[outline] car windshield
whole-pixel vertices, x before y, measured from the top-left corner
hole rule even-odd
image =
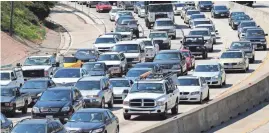
[[[38,124],[33,123],[29,124],[18,124],[12,129],[11,133],[47,133],[47,129],[45,124]]]
[[[98,61],[111,61],[109,60],[119,61],[120,59],[117,54],[103,54],[105,55],[100,55],[98,59]]]
[[[149,5],[148,8],[149,12],[173,12],[173,5],[171,4],[162,4],[160,5]]]
[[[187,15],[200,14],[200,11],[187,11]]]
[[[171,21],[169,20],[167,21],[157,21],[155,22],[157,26],[173,26],[175,24]]]
[[[228,10],[226,6],[215,6],[215,10]]]
[[[126,27],[121,26],[117,26],[115,29],[115,32],[131,32],[131,29],[130,28],[125,26]]]
[[[119,44],[121,45],[117,45],[113,47],[113,51],[119,52],[130,53],[139,53],[139,45],[137,44]]]
[[[262,30],[247,30],[246,34],[247,38],[248,36],[253,37],[254,36],[259,37],[260,36],[264,36],[264,31]]]
[[[12,88],[8,89],[3,89],[1,86],[1,90],[0,93],[1,91],[1,96],[15,96],[15,92]]]
[[[164,93],[164,87],[162,83],[135,83],[132,87],[130,91],[130,93],[135,93],[139,92],[146,93],[144,92],[153,93]]]
[[[195,15],[191,15],[191,19],[195,19],[206,18],[204,14],[198,14],[200,15],[193,14]]]
[[[244,29],[243,27],[242,33],[247,33],[245,32],[249,29],[253,29],[257,27],[245,27]]]
[[[57,71],[56,72],[54,76],[54,78],[79,78],[80,76],[80,69],[60,69]]]
[[[100,123],[104,121],[104,116],[102,112],[77,112],[73,114],[69,121],[70,122],[80,122],[95,123]]]
[[[201,24],[211,24],[211,21],[205,20],[207,21],[195,21],[193,22],[195,26]]]
[[[254,22],[241,22],[240,25],[242,27],[256,27],[256,23]]]
[[[118,14],[119,16],[128,15],[132,16],[132,12],[118,12]]]
[[[118,12],[119,11],[123,11],[125,9],[111,9],[111,12],[114,13]]]
[[[210,30],[210,32],[213,32],[214,31],[213,26],[199,26],[199,25],[195,28],[206,28]]]
[[[10,80],[10,73],[1,72],[0,76],[1,74],[1,80]]]
[[[44,89],[48,87],[47,84],[48,86],[48,82],[46,81],[26,81],[23,85],[21,89]]]
[[[126,77],[138,77],[143,74],[151,70],[149,69],[143,69],[141,70],[130,70],[127,72]]]
[[[187,78],[185,79],[181,78],[183,79],[178,79],[178,85],[181,86],[200,86],[199,81],[199,79],[195,78],[191,79],[193,78]]]
[[[213,4],[212,1],[200,1],[201,4]]]
[[[99,43],[106,44],[111,44],[116,43],[115,38],[97,38],[95,42],[95,44],[101,44]]]
[[[221,58],[243,58],[243,56],[241,52],[224,52],[221,56]]]
[[[178,53],[159,53],[159,55],[158,53],[154,59],[155,60],[180,60],[180,55],[179,57]]]
[[[110,80],[110,84],[111,83],[113,87],[130,87],[130,84],[128,80]]]
[[[41,96],[39,100],[42,101],[69,101],[71,98],[71,94],[70,92],[72,91],[66,90],[46,90],[48,91],[44,91]]]
[[[74,57],[64,57],[63,61],[64,59],[64,63],[76,63],[77,61],[78,60]]]
[[[218,65],[197,65],[195,69],[195,72],[218,72],[219,70]]]
[[[168,35],[165,33],[150,33],[149,36],[149,38],[168,38]]]
[[[184,7],[186,5],[183,3],[177,3],[176,2],[175,7]]]
[[[24,61],[24,66],[28,66],[39,65],[51,65],[50,60],[50,58],[48,57],[32,57],[30,58],[26,58],[25,63]]]
[[[100,90],[100,81],[98,80],[94,81],[79,81],[75,84],[75,88],[76,87],[80,90]]]
[[[185,38],[184,39],[184,43],[189,44],[187,43],[194,44],[192,43],[200,44],[204,44],[203,38],[199,37],[187,37]]]
[[[238,15],[232,18],[235,20],[250,20],[250,17],[246,15]]]
[[[183,56],[188,57],[190,57],[190,52],[188,51],[183,51],[181,52]]]
[[[82,68],[83,68],[88,71],[98,70],[101,71],[105,70],[105,64],[103,63],[93,63],[89,64],[83,64]]]
[[[251,49],[252,47],[251,42],[243,42],[237,43],[239,42],[233,42],[230,47],[232,49]]]
[[[245,15],[245,13],[243,12],[233,12],[232,11],[231,16],[241,15]]]
[[[190,31],[189,35],[198,35],[209,36],[209,32],[204,30],[199,30],[201,31]]]
[[[85,56],[95,55],[95,51],[93,50],[78,50],[75,54],[75,56],[84,56],[87,55]]]
[[[124,17],[120,17],[117,21],[117,24],[122,24],[123,21],[130,19],[135,19],[131,16],[125,17],[124,15]]]
[[[143,41],[146,47],[147,46],[153,46],[152,41],[150,40],[146,40],[148,41]]]

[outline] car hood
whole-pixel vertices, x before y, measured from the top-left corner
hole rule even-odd
[[[138,98],[145,99],[159,99],[165,97],[165,94],[155,93],[141,93],[137,92],[139,93],[129,93],[125,99],[127,100],[136,99],[140,99]]]
[[[100,69],[100,71],[96,70],[94,71],[88,71],[89,75],[92,76],[102,76],[106,74],[105,71],[101,71]]]
[[[39,69],[48,70],[53,66],[41,65],[43,66],[22,66],[22,69],[23,71],[28,70],[41,70]]]
[[[180,92],[191,92],[200,91],[200,89],[201,91],[200,86],[180,86],[176,87],[178,88]]]
[[[15,96],[1,96],[1,103],[9,102],[15,98]]]
[[[68,121],[64,126],[67,128],[65,129],[72,130],[82,130],[80,129],[85,130],[89,130],[101,127],[103,124],[104,123],[96,123],[82,122],[72,122]]]
[[[100,90],[80,90],[80,91],[82,95],[82,96],[86,97],[84,96],[91,95],[97,95],[102,91]]]
[[[130,90],[130,87],[113,87],[113,93],[116,94],[122,94],[124,90]]]
[[[110,48],[114,46],[116,44],[114,43],[101,43],[97,44],[93,44],[95,45],[93,46],[97,48],[102,47],[100,48],[105,47],[110,47]]]
[[[128,58],[136,58],[140,56],[140,53],[124,53],[125,57]]]
[[[46,90],[47,89],[20,89],[20,92],[23,93],[33,94],[36,95]]]
[[[159,27],[154,27],[154,30],[166,30],[167,28],[167,30],[171,29],[175,29],[175,27],[173,26],[163,26]]]
[[[133,33],[131,32],[116,32],[122,35],[131,35]]]
[[[67,83],[74,83],[78,81],[80,79],[78,78],[52,78],[53,82],[57,83],[55,84],[60,83],[62,84]]]
[[[99,62],[103,62],[107,65],[120,65],[121,61],[97,61]]]
[[[220,62],[223,63],[235,63],[242,62],[244,60],[240,58],[233,58],[231,59],[220,59]]]
[[[39,108],[43,107],[56,108],[61,108],[67,104],[70,104],[70,101],[40,101],[38,100],[36,104],[34,105]]]
[[[0,85],[7,85],[11,83],[11,81],[9,80],[0,80]]]
[[[220,74],[218,73],[220,72],[195,72],[194,71],[193,76],[206,77],[212,77]]]

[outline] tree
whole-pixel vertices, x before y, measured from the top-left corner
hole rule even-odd
[[[44,21],[46,18],[47,17],[49,16],[51,10],[49,9],[52,8],[55,6],[56,2],[50,1],[32,1],[34,2],[29,2],[31,3],[27,4],[28,9],[34,13],[39,19],[40,21]]]

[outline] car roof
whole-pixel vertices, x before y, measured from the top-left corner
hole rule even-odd
[[[83,108],[76,111],[77,112],[102,112],[109,111],[109,109],[99,108]]]
[[[136,40],[133,40],[129,41],[121,41],[116,43],[116,45],[121,44],[138,44],[142,41]]]
[[[180,53],[180,50],[172,49],[170,50],[162,50],[158,52],[161,53],[176,53],[174,52],[179,53]]]
[[[200,77],[196,76],[179,76],[178,79],[191,79],[195,78],[198,79]]]
[[[210,31],[206,28],[196,28],[189,30],[192,31],[206,31],[204,30],[208,31]]]
[[[260,30],[265,31],[261,28],[257,27],[258,28],[253,28],[246,30],[249,31]]]
[[[159,18],[155,21],[173,21],[169,18]]]
[[[101,54],[102,55],[106,55],[117,54],[121,54],[118,52],[106,52]]]
[[[209,26],[213,27],[215,25],[211,24],[199,24],[195,27],[204,26]]]
[[[183,37],[204,37],[201,35],[186,35]]]
[[[74,88],[71,86],[57,86],[55,87],[49,88],[46,90],[72,90]]]
[[[50,120],[46,119],[26,119],[24,120],[23,120],[19,123],[17,124],[45,124]]]
[[[97,38],[114,38],[114,35],[102,35]]]
[[[98,81],[104,78],[106,78],[106,76],[87,76],[86,77],[82,77],[82,78],[78,80],[80,81]]]
[[[210,21],[210,19],[206,18],[200,18],[192,20],[193,21]]]

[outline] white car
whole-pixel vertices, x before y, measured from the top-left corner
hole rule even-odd
[[[189,35],[198,35],[203,36],[205,41],[206,41],[205,46],[208,50],[209,52],[213,52],[213,38],[209,29],[205,28],[194,28],[196,29],[192,29],[189,33]]]
[[[102,52],[106,52],[111,51],[115,44],[120,41],[115,35],[103,35],[98,37],[93,45],[93,49],[102,53]]]
[[[145,7],[146,6],[141,6],[139,7],[138,8],[138,17],[143,18],[146,16]]]
[[[117,22],[118,18],[123,15],[128,15],[133,16],[132,12],[131,11],[127,11],[125,10],[123,11],[118,11],[116,14],[115,18],[115,22]]]
[[[126,97],[128,94],[130,90],[132,85],[132,81],[125,78],[111,78],[110,80],[110,84],[111,84],[113,88],[114,100],[115,101],[123,101]]]
[[[159,46],[158,44],[154,44],[152,40],[153,39],[148,38],[145,38],[141,39],[136,39],[142,41],[143,41],[145,45],[145,61],[152,61],[157,54],[158,54],[159,50]]]
[[[112,8],[109,13],[110,17],[110,21],[115,21],[116,15],[118,11],[122,11],[125,9],[121,8]]]
[[[63,85],[66,86],[64,85],[70,86],[70,85],[72,86],[73,85],[81,78],[88,75],[88,73],[85,69],[81,68],[62,68],[58,70],[57,70],[54,75],[51,75],[51,77],[54,83],[59,85]]]
[[[198,102],[201,104],[202,104],[204,100],[208,101],[210,97],[209,88],[206,81],[203,77],[191,76],[180,76],[182,77],[178,77],[178,86],[177,86],[180,93],[180,101],[183,102]]]
[[[193,73],[193,77],[194,76],[204,77],[206,81],[209,86],[217,86],[221,88],[224,85],[226,85],[226,74],[224,70],[224,69],[220,63],[215,62],[213,63],[203,63],[197,64]]]
[[[182,10],[185,5],[185,3],[175,3],[174,6],[174,14],[177,15],[181,15]]]
[[[1,69],[1,74],[0,72],[1,77],[0,84],[2,86],[12,86],[21,87],[24,83],[25,82],[24,79],[23,75],[22,70],[21,68],[15,68],[13,69]]]

